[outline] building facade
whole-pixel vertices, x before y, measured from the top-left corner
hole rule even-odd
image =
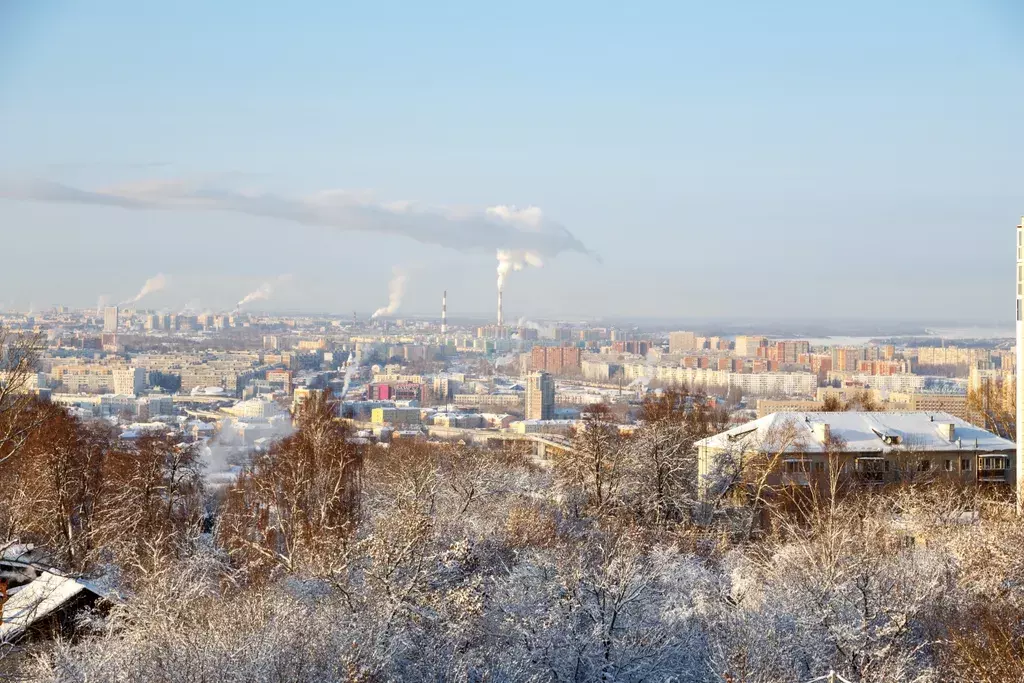
[[[550,420],[554,418],[555,396],[555,386],[553,377],[545,372],[535,372],[527,377],[526,383],[525,406],[525,420]]]

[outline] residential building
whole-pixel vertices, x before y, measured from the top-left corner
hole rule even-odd
[[[542,371],[554,374],[574,374],[580,370],[582,361],[582,351],[576,346],[534,346],[531,352],[531,366],[534,371]]]
[[[515,393],[479,394],[471,393],[461,393],[452,395],[452,403],[457,406],[462,407],[494,408],[505,409],[518,409],[523,403],[523,393]]]
[[[421,424],[421,412],[420,408],[390,407],[383,407],[381,408],[373,408],[371,412],[371,422],[375,424],[387,424],[404,426]]]
[[[758,349],[768,345],[768,338],[761,336],[752,336],[742,335],[735,338],[734,349],[736,355],[742,357],[756,357],[758,354]]]
[[[568,435],[581,423],[576,420],[540,419],[534,420],[523,420],[510,423],[510,430],[519,434],[543,434]]]
[[[146,373],[143,368],[135,367],[119,367],[113,369],[112,373],[113,385],[113,390],[115,394],[136,395],[142,393],[146,385]]]
[[[938,412],[879,413],[875,412],[777,412],[697,442],[699,487],[701,495],[721,494],[722,475],[743,480],[749,476],[761,476],[769,467],[766,482],[770,490],[785,487],[827,490],[830,469],[837,467],[839,476],[864,484],[883,484],[909,481],[922,482],[937,480],[996,485],[1015,485],[1014,443],[947,413]],[[749,464],[749,474],[737,469]],[[740,494],[742,489],[734,486],[733,493]],[[742,495],[732,499],[741,503]]]
[[[103,332],[116,333],[118,330],[118,306],[109,306],[103,309],[104,319],[104,323]]]
[[[697,337],[694,332],[686,331],[677,331],[669,333],[669,351],[672,355],[697,349]]]
[[[555,397],[555,386],[553,377],[547,372],[534,372],[526,378],[525,414],[526,420],[550,420],[554,417]]]
[[[821,411],[824,407],[824,402],[817,400],[796,399],[790,400],[782,399],[778,400],[762,399],[757,400],[757,417],[760,418],[774,413],[783,412],[816,412]]]

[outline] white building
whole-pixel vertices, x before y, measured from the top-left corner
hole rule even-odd
[[[138,395],[144,391],[146,384],[146,373],[142,368],[134,367],[121,367],[113,369],[112,373],[113,385],[113,391],[117,394],[123,394]]]

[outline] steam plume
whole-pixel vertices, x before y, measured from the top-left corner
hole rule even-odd
[[[244,296],[236,305],[235,312],[239,311],[245,305],[255,301],[268,299],[273,293],[278,284],[286,282],[290,280],[292,276],[288,274],[279,275],[276,280],[264,282],[255,290]]]
[[[399,308],[404,294],[407,276],[395,267],[393,276],[389,284],[389,301],[387,306],[377,309],[371,316],[371,320],[382,315],[389,315],[394,313]]]
[[[108,305],[109,299],[108,295],[99,295],[97,303],[97,316],[103,315],[103,309]]]
[[[303,197],[287,197],[266,193],[223,190],[180,181],[150,182],[95,191],[81,189],[47,181],[38,180],[23,182],[0,182],[0,198],[118,207],[131,210],[215,210],[290,221],[301,224],[331,227],[341,230],[400,236],[461,251],[525,250],[549,258],[566,251],[590,254],[589,250],[566,228],[550,220],[536,207],[519,208],[502,205],[481,209],[427,206],[407,201],[383,202],[361,193],[334,190],[324,191]]]
[[[543,266],[543,261],[539,254],[528,250],[507,250],[499,249],[497,252],[498,263],[497,268],[497,287],[499,291],[503,289],[506,277],[510,272],[521,270],[528,266],[536,267],[538,268]]]
[[[165,288],[167,284],[167,277],[161,273],[146,280],[141,290],[132,298],[123,302],[122,305],[134,304],[138,302],[146,296],[154,292],[159,291]]]

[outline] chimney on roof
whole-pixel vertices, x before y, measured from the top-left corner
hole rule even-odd
[[[940,436],[950,442],[954,441],[956,437],[955,424],[953,423],[945,422],[937,425]]]
[[[827,444],[830,439],[830,427],[828,423],[821,422],[817,422],[812,425],[812,430],[815,437],[817,439],[823,444]]]

